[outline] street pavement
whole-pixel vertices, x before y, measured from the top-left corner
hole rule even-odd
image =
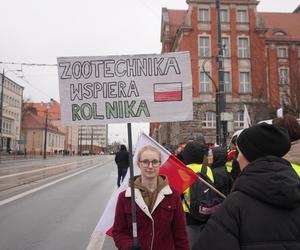
[[[68,173],[60,176],[48,178],[47,180],[41,180],[34,183],[24,185],[5,192],[0,192],[0,202],[8,198],[45,185],[49,185],[38,191],[0,206],[0,250],[10,249],[19,250],[17,249],[46,250],[60,249],[67,250],[86,249],[94,229],[98,222],[113,191],[116,187],[116,168],[112,156],[98,157],[92,160],[94,168],[51,185],[49,184],[69,175]],[[102,249],[109,250],[114,250],[116,249],[111,238],[106,236]],[[9,167],[14,168],[22,166],[31,166],[25,162],[21,163],[16,161],[15,164],[6,162],[4,167],[1,163],[0,169]],[[45,162],[49,164],[56,164],[58,163],[53,159]],[[32,165],[41,165],[43,161],[39,163],[31,161]],[[84,158],[79,156],[78,160]]]

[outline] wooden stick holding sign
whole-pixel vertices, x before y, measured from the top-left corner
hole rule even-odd
[[[131,198],[132,218],[132,228],[133,242],[132,249],[138,249],[139,245],[137,235],[137,231],[136,212],[135,194],[134,183],[134,176],[133,165],[133,161],[132,140],[132,136],[131,123],[128,123],[127,125],[128,137],[129,157],[130,171],[130,178],[131,194]]]

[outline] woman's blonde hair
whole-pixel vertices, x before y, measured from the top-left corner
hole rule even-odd
[[[138,153],[137,158],[137,164],[140,160],[141,154],[146,151],[152,151],[157,153],[159,157],[159,160],[161,160],[161,152],[155,147],[147,145],[147,146],[142,147]]]

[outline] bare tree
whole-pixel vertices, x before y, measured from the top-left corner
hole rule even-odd
[[[37,115],[37,110],[35,106],[34,108],[34,105],[31,101],[30,103],[30,99],[26,99],[28,100],[23,100],[22,105],[22,116],[26,114],[31,113]]]
[[[290,75],[290,82],[289,86],[290,88],[288,92],[287,92],[283,102],[283,109],[285,113],[288,113],[298,117],[300,113],[300,75],[298,70],[296,69],[298,68],[291,68]]]

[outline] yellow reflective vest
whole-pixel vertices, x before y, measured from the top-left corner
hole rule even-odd
[[[182,205],[183,205],[184,212],[189,212],[189,210],[185,202],[186,201],[189,206],[190,204],[190,188],[187,188],[183,193],[183,194],[185,201],[182,201]],[[202,164],[198,164],[194,163],[186,166],[196,173],[201,172],[202,168]],[[213,173],[210,167],[208,166],[207,165],[207,170],[206,174],[210,180],[214,183],[214,180]]]
[[[291,163],[292,166],[295,171],[298,175],[300,178],[300,165],[295,163]]]
[[[228,173],[231,173],[232,169],[232,161],[227,161],[226,164],[226,169]]]

